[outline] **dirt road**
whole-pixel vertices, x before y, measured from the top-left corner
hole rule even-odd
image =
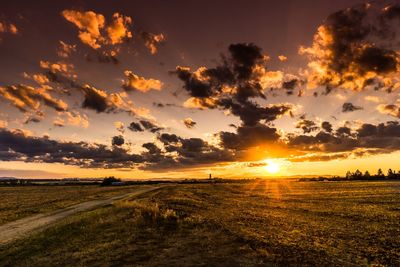
[[[132,197],[155,190],[162,187],[148,187],[146,188],[141,188],[133,192],[118,196],[115,196],[111,198],[99,200],[95,200],[81,203],[70,207],[53,212],[40,214],[17,220],[0,226],[0,246],[10,242],[23,237],[35,231],[44,229],[54,223],[66,217],[74,214],[92,209],[110,204],[114,201],[130,197]]]

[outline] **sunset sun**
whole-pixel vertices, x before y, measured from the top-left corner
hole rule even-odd
[[[280,165],[275,162],[271,160],[267,160],[266,163],[267,165],[264,167],[267,172],[271,174],[275,174],[279,172],[280,170]]]

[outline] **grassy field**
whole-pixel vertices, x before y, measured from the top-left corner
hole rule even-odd
[[[377,182],[319,182],[257,181],[244,184],[199,184],[170,186],[142,196],[138,199],[119,201],[109,206],[70,217],[51,228],[20,241],[0,248],[0,266],[161,266],[263,266],[267,265],[354,266],[400,266],[400,182],[381,181]]]
[[[110,197],[132,191],[132,187],[100,187],[95,185],[93,186],[35,186],[13,187],[0,187],[0,196],[3,201],[0,201],[0,225],[12,221],[28,216],[44,212],[48,212],[56,210],[82,202],[97,199]]]

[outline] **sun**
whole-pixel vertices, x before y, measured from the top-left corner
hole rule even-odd
[[[279,164],[278,164],[275,162],[271,160],[267,160],[265,161],[267,165],[263,168],[267,169],[265,170],[271,174],[275,174],[275,173],[279,172],[280,168]]]

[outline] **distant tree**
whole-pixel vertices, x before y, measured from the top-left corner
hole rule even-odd
[[[381,168],[379,168],[377,173],[377,177],[380,178],[384,178],[385,176]]]
[[[396,175],[395,176],[395,172],[393,172],[391,168],[389,168],[387,176],[388,179],[394,179]]]
[[[353,175],[353,179],[361,179],[363,176],[360,170],[358,168]]]
[[[371,176],[369,172],[367,171],[365,171],[364,178],[364,179],[368,179],[366,180],[371,179]]]
[[[113,184],[111,183],[117,182],[121,182],[121,180],[117,178],[116,178],[113,176],[105,178],[104,178],[101,184],[101,186],[108,186]]]
[[[346,179],[352,179],[353,178],[353,174],[349,171],[347,171],[346,174]]]

